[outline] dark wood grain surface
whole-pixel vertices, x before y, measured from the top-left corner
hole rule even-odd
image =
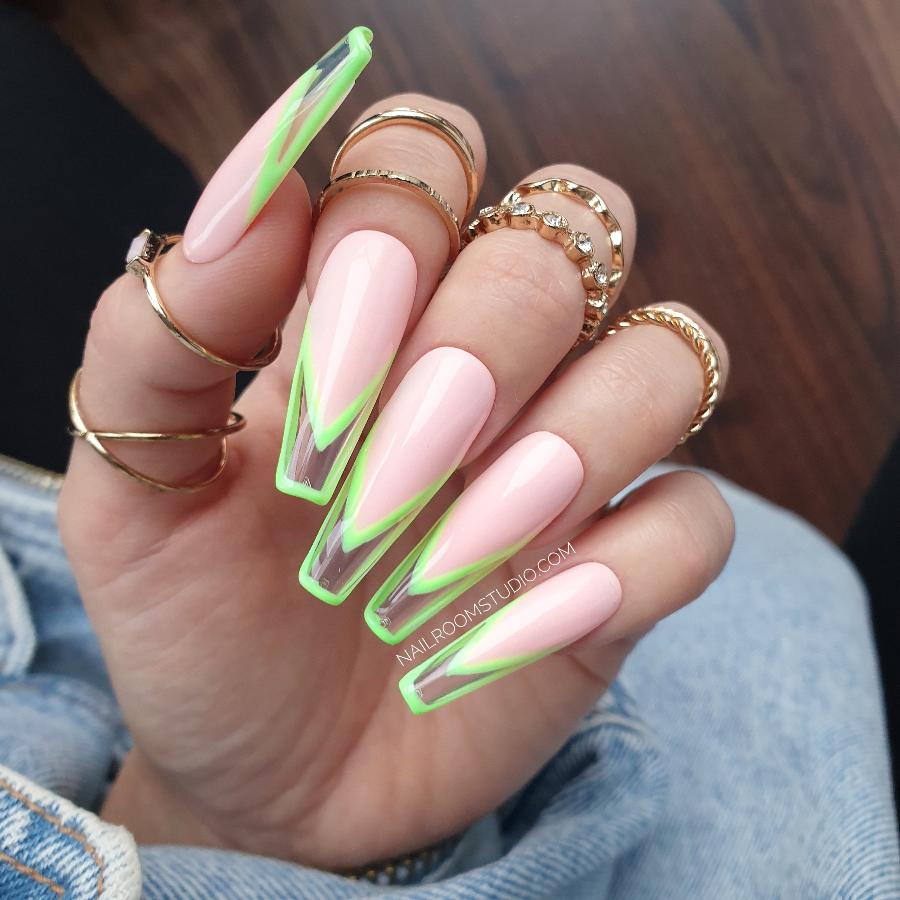
[[[463,103],[481,119],[491,156],[483,199],[493,199],[538,164],[576,160],[626,186],[638,210],[640,239],[624,303],[631,306],[677,299],[693,305],[718,326],[730,343],[734,371],[727,397],[710,428],[679,451],[677,458],[710,467],[806,517],[834,538],[841,538],[900,421],[897,293],[900,264],[900,4],[894,0],[557,0],[496,0],[329,2],[130,3],[85,1],[56,4],[55,26],[106,86],[205,179],[253,120],[290,81],[353,24],[369,24],[375,31],[375,58],[353,95],[299,164],[314,191],[321,185],[336,142],[363,106],[395,91],[418,90]]]

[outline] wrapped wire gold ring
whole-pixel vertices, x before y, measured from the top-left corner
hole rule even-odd
[[[73,437],[83,440],[109,464],[132,479],[161,491],[186,493],[196,491],[211,485],[224,471],[228,455],[227,436],[236,433],[245,427],[246,419],[232,410],[226,425],[211,428],[196,432],[121,432],[92,430],[86,424],[80,409],[78,398],[81,372],[79,368],[73,377],[69,387],[68,406],[71,426],[70,431]],[[102,441],[144,442],[192,441],[219,437],[221,441],[220,457],[215,472],[203,481],[182,485],[159,481],[141,473],[113,454],[103,445]]]
[[[219,356],[188,335],[168,310],[156,286],[155,277],[157,260],[181,240],[181,235],[158,234],[145,228],[132,242],[126,257],[126,270],[141,278],[150,305],[170,333],[185,347],[208,361],[220,366],[245,371],[253,371],[263,368],[274,361],[280,351],[282,343],[281,327],[277,327],[266,345],[250,361],[235,361]]]
[[[646,306],[629,312],[606,329],[601,340],[628,328],[643,324],[651,324],[667,328],[679,335],[688,343],[697,356],[703,369],[705,386],[699,407],[686,432],[679,441],[679,445],[700,431],[711,416],[719,399],[720,363],[717,350],[698,323],[682,312],[663,306]]]

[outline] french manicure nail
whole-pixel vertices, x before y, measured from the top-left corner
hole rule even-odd
[[[324,505],[330,500],[375,403],[408,323],[416,288],[416,265],[410,250],[396,238],[376,231],[357,231],[340,240],[329,255],[322,270],[308,314],[288,404],[281,452],[276,473],[276,485],[280,491]]]
[[[402,695],[413,712],[419,714],[441,706],[571,644],[595,629],[612,616],[621,603],[621,587],[616,575],[607,567],[597,562],[588,562],[570,568],[531,589],[401,678],[399,686]]]
[[[371,57],[371,31],[363,26],[353,29],[314,65],[300,76],[247,133],[217,170],[203,192],[184,231],[183,250],[189,260],[196,263],[210,262],[222,256],[236,244],[316,135],[341,104]]]
[[[367,606],[364,616],[374,632],[388,643],[398,643],[453,600],[528,543],[566,507],[578,491],[583,479],[583,467],[577,453],[565,440],[549,432],[535,432],[523,438],[505,452],[471,484],[386,581]]]
[[[327,603],[341,603],[458,467],[491,411],[495,394],[495,383],[489,371],[476,357],[455,347],[439,347],[422,356],[408,371],[376,421],[301,568],[300,581],[305,588]]]

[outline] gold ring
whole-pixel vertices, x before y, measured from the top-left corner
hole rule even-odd
[[[392,185],[425,198],[439,214],[446,228],[450,241],[449,261],[453,260],[459,252],[461,244],[459,222],[454,212],[445,199],[426,183],[416,177],[385,169],[365,169],[342,174],[329,181],[318,198],[316,216],[320,216],[328,201],[335,195],[356,184]]]
[[[330,179],[336,178],[339,164],[345,153],[361,139],[365,133],[375,131],[395,123],[401,123],[426,129],[441,137],[451,148],[457,157],[463,169],[467,184],[467,201],[466,208],[461,218],[465,219],[474,207],[478,192],[478,178],[474,154],[470,144],[461,130],[442,117],[424,110],[408,107],[398,107],[371,116],[358,124],[349,132],[337,150],[330,172]]]
[[[607,267],[593,258],[593,246],[590,236],[583,232],[578,232],[571,228],[563,215],[552,211],[538,212],[532,204],[522,201],[511,204],[504,203],[480,210],[477,217],[468,225],[463,239],[466,245],[477,237],[507,227],[532,230],[542,237],[560,244],[568,257],[578,266],[585,295],[584,319],[575,346],[596,339],[601,325],[608,311],[610,292],[609,280],[610,276]]]
[[[72,379],[69,390],[68,404],[72,436],[83,440],[108,463],[127,476],[143,484],[162,491],[186,493],[197,491],[210,485],[223,473],[227,460],[227,436],[243,429],[246,424],[246,419],[232,410],[227,424],[197,432],[124,432],[94,431],[85,424],[78,401],[81,369],[78,369]],[[114,455],[102,444],[102,440],[136,442],[186,441],[213,437],[221,438],[221,452],[216,471],[205,480],[187,485],[177,485],[153,479],[139,472]]]
[[[606,329],[601,339],[636,325],[649,324],[665,327],[680,335],[691,347],[698,357],[703,368],[705,387],[699,407],[686,432],[679,440],[679,444],[683,443],[691,436],[699,432],[711,416],[719,399],[720,369],[719,357],[715,347],[697,322],[685,314],[671,308],[660,306],[648,306],[631,311]]]
[[[266,345],[250,361],[242,362],[229,360],[214,353],[187,334],[168,310],[156,286],[155,272],[158,259],[181,240],[181,235],[157,234],[145,228],[132,242],[126,257],[126,270],[141,278],[151,306],[170,333],[183,345],[198,355],[217,365],[243,371],[253,371],[263,368],[274,361],[280,351],[282,343],[281,327],[277,327]]]
[[[550,178],[539,181],[517,185],[503,199],[503,204],[514,204],[531,195],[543,193],[556,193],[572,196],[584,203],[597,216],[607,233],[611,252],[611,263],[608,280],[608,293],[610,305],[613,301],[616,289],[624,274],[625,262],[623,235],[620,224],[600,195],[589,188],[564,178]]]

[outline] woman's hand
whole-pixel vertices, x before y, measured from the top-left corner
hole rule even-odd
[[[558,247],[533,232],[504,229],[476,239],[438,284],[448,256],[448,235],[435,211],[412,194],[387,186],[359,186],[332,199],[312,234],[308,194],[293,171],[235,246],[212,262],[189,262],[180,243],[160,261],[157,284],[183,330],[227,358],[250,358],[286,316],[285,351],[239,398],[249,427],[229,440],[230,455],[223,476],[197,494],[160,493],[126,478],[77,441],[60,501],[61,531],[135,745],[109,797],[105,815],[130,827],[139,841],[217,845],[338,869],[411,851],[459,831],[522,786],[554,753],[606,688],[639,635],[704,590],[722,567],[733,539],[730,513],[714,486],[697,473],[672,473],[645,484],[609,513],[606,502],[673,447],[698,409],[704,382],[698,359],[682,338],[660,327],[636,327],[615,335],[549,378],[572,345],[583,319],[584,292],[577,268]],[[460,470],[344,604],[333,608],[308,595],[297,583],[297,570],[324,519],[322,508],[275,491],[273,479],[294,363],[308,304],[301,282],[312,297],[330,252],[341,239],[365,228],[394,236],[413,253],[417,279],[410,324],[379,401],[380,409],[413,364],[433,347],[466,349],[487,367],[496,385],[496,399]],[[623,600],[614,615],[587,638],[426,716],[412,716],[396,685],[405,670],[397,657],[419,634],[394,649],[378,640],[363,621],[362,608],[460,489],[520,438],[537,431],[552,432],[575,449],[584,473],[573,500],[531,544],[468,591],[458,604],[468,606],[559,546],[573,545],[572,563],[601,562],[618,576]],[[170,336],[151,309],[138,279],[124,274],[100,298],[87,341],[81,387],[83,418],[97,430],[194,431],[224,424],[233,401],[234,374],[193,354]],[[464,173],[448,144],[426,130],[398,124],[366,135],[346,156],[341,169],[384,168],[413,174],[442,194],[461,217],[467,200]],[[133,467],[163,481],[182,483],[214,472],[219,446],[214,441],[116,446],[115,451]],[[633,206],[621,188],[579,165],[553,165],[521,180],[564,176],[598,191],[623,226],[626,261],[633,258],[636,230]],[[462,130],[474,148],[480,178],[486,154],[478,125],[466,111],[425,96],[387,98],[371,111],[409,105],[442,115]],[[573,198],[550,195],[533,200],[538,209],[554,209],[593,238],[598,258],[609,263],[609,240],[593,212]],[[721,355],[723,342],[706,326]]]

